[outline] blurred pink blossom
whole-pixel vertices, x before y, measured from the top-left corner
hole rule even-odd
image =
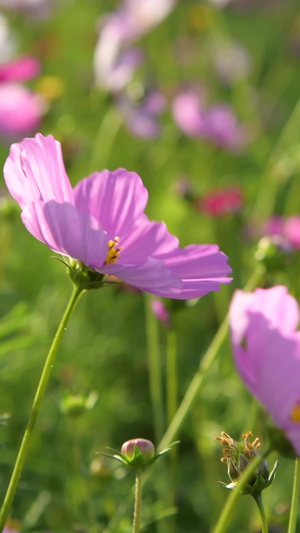
[[[100,32],[94,55],[94,65],[96,84],[113,92],[117,92],[123,89],[131,80],[136,69],[141,63],[143,58],[143,54],[141,50],[137,48],[128,48],[128,44],[134,40],[134,35],[131,27],[124,13],[116,13],[107,17]]]
[[[206,131],[205,127],[204,104],[204,94],[201,90],[197,91],[192,89],[188,89],[178,94],[173,101],[172,106],[172,110],[175,121],[180,129],[188,136],[198,138],[204,137]]]
[[[206,110],[205,121],[206,129],[206,133],[205,135],[208,140],[219,147],[235,152],[240,150],[246,143],[246,132],[244,126],[239,124],[236,116],[230,106],[223,104],[215,104]]]
[[[244,126],[239,124],[236,116],[229,105],[220,103],[212,105],[209,107],[205,105],[205,97],[202,90],[188,89],[177,95],[173,102],[172,110],[175,121],[180,129],[188,136],[195,138],[203,139],[224,149],[235,152],[240,150],[247,143],[246,132]]]
[[[137,67],[139,66],[143,59],[143,52],[138,48],[132,47],[133,43],[139,39],[164,19],[175,5],[176,0],[124,0],[115,12],[105,17],[103,21],[95,51],[94,58],[94,67],[96,83],[100,86],[110,91],[115,92],[121,91],[131,80]]]
[[[16,83],[0,83],[0,137],[7,141],[16,140],[21,138],[26,134],[36,131],[40,124],[44,106],[43,101],[40,97],[21,85]]]
[[[278,286],[270,289],[258,289],[251,293],[236,291],[231,304],[229,314],[231,339],[236,367],[245,385],[267,410],[271,414],[274,424],[283,431],[299,456],[300,454],[300,338],[300,332],[296,330],[299,323],[299,311],[297,301],[288,294],[286,287]]]
[[[26,138],[20,143],[12,145],[4,167],[4,176],[9,191],[22,208],[22,221],[32,235],[56,252],[81,262],[89,268],[103,275],[112,275],[142,290],[162,296],[177,299],[194,299],[215,290],[219,290],[221,283],[230,283],[231,279],[227,277],[231,270],[227,263],[227,257],[214,245],[191,245],[180,249],[178,239],[169,233],[164,223],[150,221],[144,212],[148,198],[148,193],[140,178],[136,173],[121,169],[112,172],[107,170],[96,172],[79,182],[73,190],[64,167],[60,143],[51,136],[44,137],[38,133],[34,138]]]
[[[151,307],[154,314],[159,321],[163,323],[168,327],[170,326],[170,314],[168,310],[160,299],[154,298],[151,302]]]
[[[263,231],[264,235],[277,236],[282,238],[290,245],[295,249],[300,250],[300,216],[294,215],[296,216],[286,217],[286,218],[278,216],[273,217],[264,224]]]
[[[141,102],[136,102],[123,94],[117,99],[117,103],[124,115],[126,125],[129,131],[134,135],[141,138],[148,139],[159,137],[161,131],[161,127],[159,121],[159,116],[163,111],[165,107],[165,99],[162,93],[156,90],[152,90],[147,92]]]
[[[232,213],[236,213],[240,211],[242,207],[243,201],[243,195],[242,191],[239,187],[235,186],[217,190],[213,190],[204,196],[201,197],[197,202],[197,208],[201,211],[210,216],[217,217],[221,217],[228,214]]]
[[[12,60],[8,62],[0,64],[0,82],[9,81],[27,81],[32,79],[38,76],[41,70],[40,63],[35,57],[29,56],[24,56]]]
[[[19,12],[29,16],[33,18],[44,18],[48,17],[51,13],[53,7],[57,0],[0,0],[0,8],[4,8],[8,10],[13,11]]]

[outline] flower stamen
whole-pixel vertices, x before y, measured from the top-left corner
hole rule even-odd
[[[294,407],[291,413],[291,418],[293,422],[300,423],[300,402],[298,401]]]
[[[110,264],[117,262],[119,256],[122,249],[122,247],[118,246],[119,239],[120,238],[116,236],[113,240],[109,240],[108,243],[108,253],[106,258],[105,265]]]

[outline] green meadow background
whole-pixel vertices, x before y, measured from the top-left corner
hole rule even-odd
[[[119,449],[124,441],[141,436],[158,444],[168,425],[166,388],[168,383],[167,352],[176,346],[177,406],[183,399],[205,353],[228,310],[233,291],[245,285],[257,267],[255,256],[258,240],[256,228],[274,213],[282,215],[300,214],[300,4],[295,1],[240,2],[220,9],[207,2],[180,0],[169,17],[140,40],[147,59],[134,78],[142,84],[150,74],[169,102],[162,118],[162,133],[156,140],[135,139],[125,128],[120,114],[108,93],[95,87],[92,63],[100,16],[116,8],[118,2],[94,0],[63,0],[50,19],[36,21],[8,13],[11,26],[18,36],[20,54],[33,54],[43,62],[41,76],[29,84],[38,91],[43,77],[55,77],[61,93],[50,102],[40,132],[54,135],[62,144],[67,171],[73,184],[93,171],[122,167],[139,173],[149,191],[148,217],[165,221],[170,231],[178,236],[182,246],[192,243],[216,243],[228,255],[234,278],[232,284],[195,302],[167,303],[172,309],[172,332],[158,322],[149,309],[151,297],[136,291],[110,287],[84,294],[69,325],[57,357],[11,514],[21,532],[58,532],[127,533],[131,531],[134,473],[115,462],[95,454],[109,447]],[[1,185],[0,271],[0,414],[10,413],[7,424],[0,428],[0,495],[3,499],[44,361],[72,288],[64,266],[53,258],[53,253],[30,235],[21,223],[18,206],[10,200],[3,181]],[[221,448],[214,439],[223,429],[237,439],[249,428],[265,444],[266,415],[246,390],[234,368],[227,336],[211,368],[205,373],[201,387],[174,440],[181,440],[175,451],[151,468],[144,488],[143,533],[207,533],[216,521],[229,494],[217,484],[219,480],[227,481],[226,466],[220,462]],[[209,102],[228,102],[247,129],[249,141],[242,153],[234,154],[198,140],[185,137],[175,124],[170,111],[171,101],[183,82],[200,83],[206,88]],[[197,196],[225,186],[241,186],[244,200],[241,212],[218,218],[208,217],[176,193],[176,181],[187,178]],[[293,461],[281,457],[276,480],[263,496],[272,533],[286,532],[293,479]],[[212,59],[215,43],[237,42],[247,50],[251,61],[250,73],[226,88],[217,76]],[[244,496],[237,505],[228,533],[260,532],[259,517],[253,501]],[[300,296],[299,272],[297,266],[269,271],[258,281],[262,285],[285,283],[296,297]],[[162,399],[159,425],[154,420],[153,397],[150,387],[151,361],[159,353],[159,374],[152,377]],[[98,397],[93,409],[83,409],[73,417],[65,406],[91,394]],[[186,61],[178,62],[177,46],[184,38],[189,44]],[[0,145],[1,165],[8,155],[9,144]],[[270,458],[271,467],[277,458],[274,453]]]

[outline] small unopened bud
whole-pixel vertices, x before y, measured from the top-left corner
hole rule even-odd
[[[75,418],[80,416],[86,412],[86,411],[91,410],[94,406],[98,398],[98,394],[92,391],[88,397],[79,394],[73,395],[66,395],[63,399],[61,403],[61,409],[63,413],[71,417]]]
[[[295,255],[292,247],[287,240],[280,236],[268,236],[261,238],[258,244],[257,249],[255,255],[256,260],[263,264],[268,272],[280,271],[284,269],[288,266],[291,266],[295,260]]]
[[[116,459],[127,466],[134,467],[132,468],[142,469],[150,465],[155,462],[158,458],[168,452],[178,441],[173,443],[165,449],[160,452],[156,454],[155,452],[155,448],[152,442],[146,439],[140,438],[136,438],[125,442],[121,448],[121,452],[111,449],[114,453],[114,455],[111,455],[100,452],[100,455]]]
[[[146,439],[138,438],[136,439],[132,439],[127,441],[122,445],[121,449],[121,453],[129,459],[133,459],[137,452],[136,447],[139,453],[145,461],[147,461],[153,458],[155,454],[155,448],[152,442]]]

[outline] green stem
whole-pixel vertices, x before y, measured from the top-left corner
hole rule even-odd
[[[164,431],[164,406],[162,389],[161,360],[159,350],[159,329],[157,320],[151,308],[151,300],[152,296],[145,293],[146,328],[149,372],[150,388],[150,394],[153,412],[154,422],[155,436],[157,443],[161,438]]]
[[[268,533],[268,525],[265,513],[263,504],[262,497],[261,493],[253,497],[258,507],[260,513],[262,529],[262,533]]]
[[[32,405],[31,411],[19,451],[11,478],[0,513],[0,532],[4,527],[10,511],[17,487],[28,451],[30,440],[48,383],[52,367],[65,330],[71,315],[78,301],[80,295],[84,289],[74,286],[72,294],[56,333],[51,346],[47,357],[44,366]]]
[[[166,387],[167,409],[167,423],[170,424],[176,413],[178,403],[177,399],[178,395],[177,357],[177,342],[175,330],[172,328],[167,331],[167,347],[166,370]],[[168,485],[169,499],[169,503],[170,507],[175,507],[176,495],[176,475],[178,463],[178,456],[176,446],[171,452],[169,458],[169,481]],[[175,533],[176,527],[176,516],[175,514],[169,517],[168,526],[168,533]],[[166,532],[167,525],[164,526]]]
[[[229,327],[228,314],[220,325],[220,326],[207,351],[201,359],[198,369],[193,378],[181,403],[172,421],[162,439],[159,445],[159,449],[163,449],[169,445],[173,440],[180,428],[195,399],[202,384],[205,375],[212,365],[215,360],[219,350],[225,340]],[[243,289],[249,291],[256,287],[264,272],[263,266],[259,265]]]
[[[135,488],[135,498],[134,513],[133,526],[132,533],[139,533],[140,531],[141,508],[142,502],[142,490],[141,473],[141,469],[137,469],[136,471]]]
[[[291,507],[289,523],[288,529],[288,533],[295,533],[296,531],[297,520],[299,503],[300,483],[300,458],[297,457],[295,460],[294,481],[293,485],[293,489]]]
[[[98,168],[106,168],[108,165],[110,156],[115,140],[123,121],[120,111],[114,107],[110,107],[103,119],[96,135],[90,160],[90,168],[91,172]]]
[[[241,491],[253,474],[260,464],[270,452],[272,450],[267,450],[264,454],[260,456],[256,456],[243,473],[239,480],[235,488],[231,493],[222,511],[217,523],[215,527],[212,531],[212,533],[224,533],[232,516],[233,511],[238,499],[241,495]]]
[[[167,355],[166,374],[167,382],[166,380],[167,396],[167,421],[169,425],[175,415],[177,408],[177,361],[176,338],[176,333],[173,328],[167,331]]]

